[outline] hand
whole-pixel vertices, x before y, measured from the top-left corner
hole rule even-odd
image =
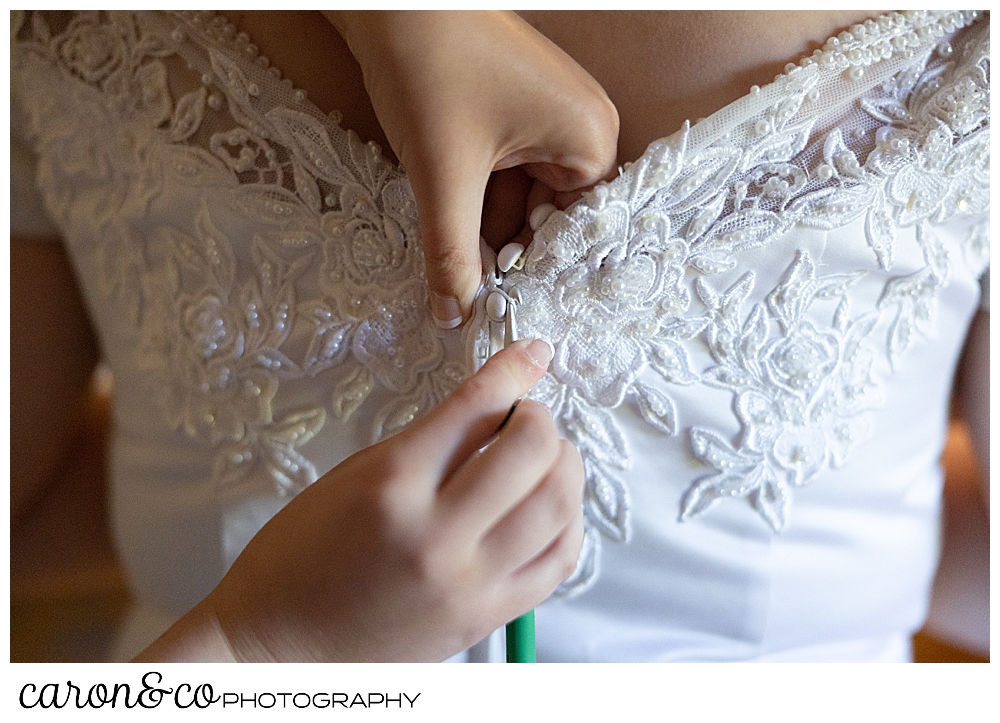
[[[524,399],[498,435],[497,430],[513,404],[543,375],[552,353],[546,342],[524,340],[497,354],[435,409],[396,436],[350,457],[296,497],[254,537],[216,589],[191,613],[140,657],[146,659],[324,660],[329,661],[439,661],[470,646],[496,628],[542,602],[573,571],[582,542],[583,464],[573,445],[559,439],[546,407]]]
[[[432,311],[439,327],[452,329],[468,317],[482,277],[479,241],[484,195],[491,172],[518,166],[552,191],[533,191],[537,204],[558,192],[575,192],[609,176],[615,170],[618,114],[600,85],[559,48],[511,12],[333,12],[324,13],[339,30],[362,68],[366,88],[388,141],[407,172],[419,209]],[[520,227],[527,220],[524,205],[531,183],[527,177],[521,185]]]

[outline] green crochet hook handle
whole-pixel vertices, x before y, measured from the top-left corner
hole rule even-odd
[[[531,610],[506,625],[506,663],[536,663],[535,626],[534,611]]]

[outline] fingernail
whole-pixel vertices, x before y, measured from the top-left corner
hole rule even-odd
[[[457,299],[453,297],[446,297],[434,292],[430,292],[430,299],[431,309],[435,324],[441,329],[445,330],[449,330],[461,325],[463,320],[460,307]]]
[[[542,339],[533,339],[527,346],[525,350],[530,359],[540,368],[546,368],[548,364],[552,359],[554,355],[554,346],[549,342]]]

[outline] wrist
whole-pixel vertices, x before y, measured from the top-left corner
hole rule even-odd
[[[210,600],[206,598],[180,619],[153,643],[134,658],[133,662],[241,662],[245,660],[236,654],[216,616]]]

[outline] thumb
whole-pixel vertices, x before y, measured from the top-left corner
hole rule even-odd
[[[452,148],[446,153],[407,168],[418,210],[432,314],[439,329],[457,328],[470,315],[474,298],[482,279],[482,266],[479,241],[483,201],[492,165],[487,159],[476,161],[474,154],[464,153]]]
[[[424,470],[440,481],[493,438],[516,402],[526,394],[544,374],[554,353],[552,345],[543,339],[519,340],[490,358],[477,373],[467,379],[439,405],[399,435],[400,441],[423,453],[419,457],[426,459],[431,469]]]

